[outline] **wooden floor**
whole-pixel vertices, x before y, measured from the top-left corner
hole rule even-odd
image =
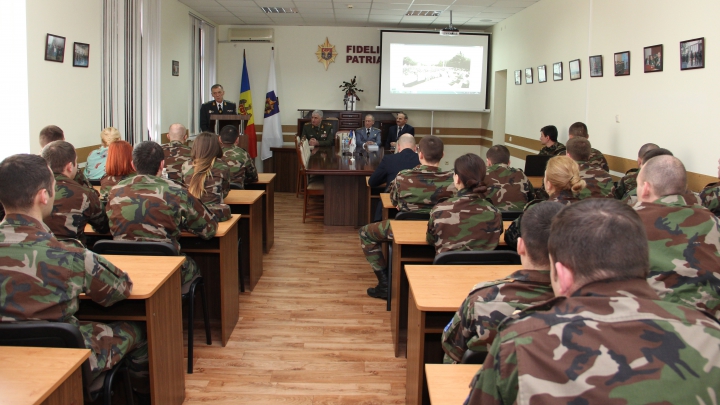
[[[186,375],[186,403],[244,404],[404,404],[406,360],[394,358],[390,330],[390,313],[385,310],[386,302],[366,296],[366,289],[378,283],[360,249],[357,229],[350,227],[324,227],[321,220],[310,220],[302,224],[302,199],[287,193],[276,193],[275,210],[275,243],[270,253],[264,256],[264,274],[253,292],[240,295],[240,319],[227,346],[221,349],[215,335],[213,346],[205,346],[200,322],[196,328],[194,374]]]

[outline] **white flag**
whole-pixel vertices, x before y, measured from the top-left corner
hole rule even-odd
[[[277,88],[274,61],[274,47],[271,52],[271,56],[267,90],[265,103],[264,120],[262,135],[261,156],[262,161],[273,156],[270,147],[282,147],[283,141],[282,128],[280,115],[279,102],[276,92]]]

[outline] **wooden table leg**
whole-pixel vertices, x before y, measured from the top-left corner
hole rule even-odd
[[[391,328],[395,357],[399,357],[400,353],[399,347],[400,321],[400,304],[399,306],[400,299],[399,295],[400,287],[400,274],[401,260],[400,262],[402,245],[399,245],[393,241],[392,272],[391,312]]]
[[[243,234],[243,244],[248,246],[248,251],[246,256],[249,267],[249,282],[248,287],[251,292],[263,274],[263,265],[262,258],[263,254],[262,243],[263,239],[262,234],[262,201],[259,199],[249,207],[248,214],[241,217],[241,222],[245,222],[248,226],[246,238]],[[245,261],[245,257],[242,259]]]
[[[424,343],[425,313],[417,308],[412,290],[410,290],[409,295],[408,320],[407,362],[406,375],[406,404],[411,405],[418,405],[421,403],[424,372]]]
[[[221,337],[222,347],[226,346],[231,334],[239,319],[239,272],[237,248],[238,232],[238,226],[233,226],[228,233],[221,238],[219,246],[220,266],[219,268],[220,274],[219,280],[220,302]]]

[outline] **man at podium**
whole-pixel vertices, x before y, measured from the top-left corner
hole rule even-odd
[[[200,111],[200,127],[201,131],[215,132],[215,123],[210,118],[211,115],[216,114],[228,114],[233,115],[237,114],[236,105],[235,103],[229,102],[224,100],[224,89],[220,84],[216,84],[211,87],[211,93],[214,99],[206,103],[202,104]]]

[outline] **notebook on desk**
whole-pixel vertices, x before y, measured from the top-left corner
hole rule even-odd
[[[524,171],[526,176],[544,176],[546,166],[549,159],[554,156],[548,155],[527,155],[525,162],[525,167]]]

